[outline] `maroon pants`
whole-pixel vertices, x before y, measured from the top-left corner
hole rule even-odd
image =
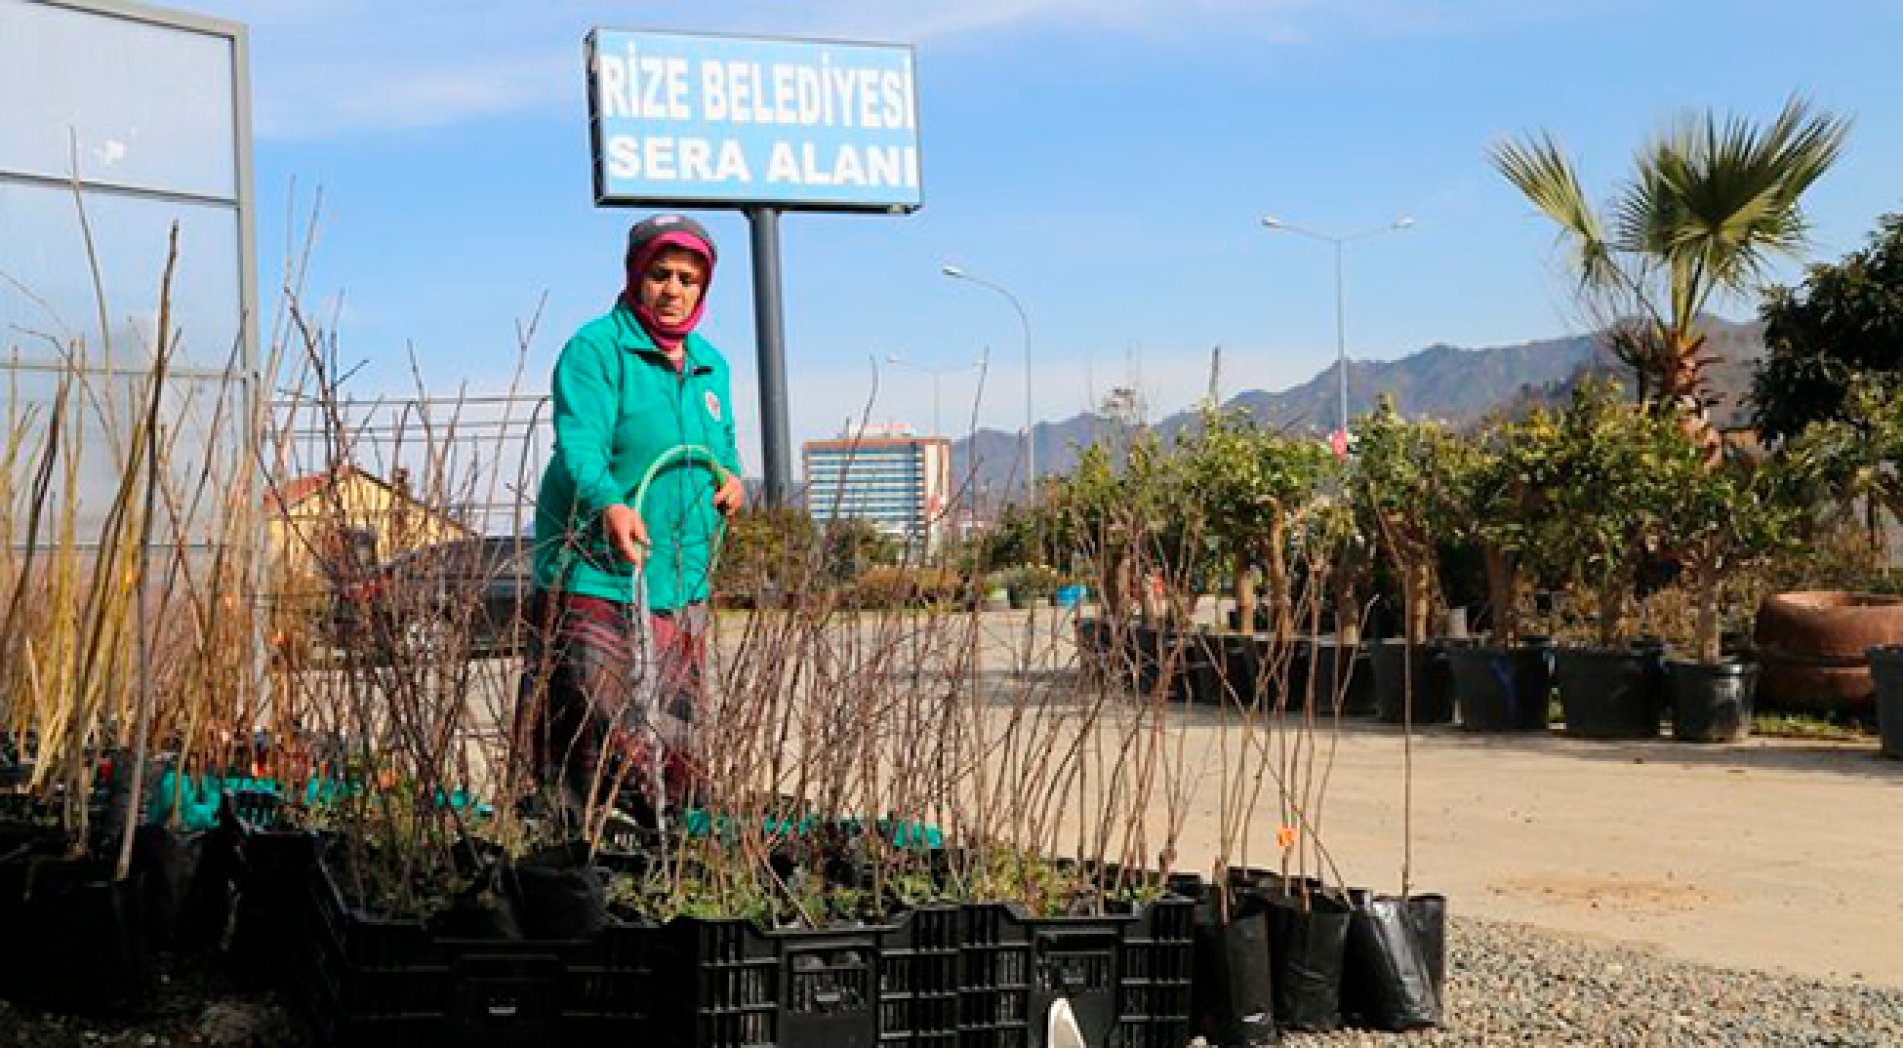
[[[567,802],[591,809],[614,791],[639,791],[651,802],[675,802],[700,784],[702,763],[697,757],[696,720],[701,698],[706,650],[707,609],[701,604],[649,614],[645,624],[638,622],[634,604],[568,593],[537,591],[530,600],[527,653],[516,715],[517,751],[526,757],[542,787],[560,787]],[[666,798],[652,797],[658,772]]]

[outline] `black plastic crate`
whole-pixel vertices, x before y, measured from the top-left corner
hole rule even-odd
[[[963,913],[955,907],[929,907],[903,913],[888,924],[833,929],[762,931],[746,920],[677,918],[661,930],[656,953],[657,993],[653,1043],[678,1048],[871,1048],[887,1046],[952,1046],[959,1043],[959,976]]]
[[[1033,917],[1009,903],[965,907],[965,935],[961,961],[960,1048],[1044,1048],[1049,1010],[1059,997],[1066,998],[1092,1048],[1179,1048],[1189,1042],[1193,940],[1193,903],[1166,897],[1131,913],[1081,917]]]
[[[646,1035],[652,988],[651,950],[657,932],[651,926],[611,923],[595,938],[571,941],[458,939],[434,934],[421,921],[376,918],[349,906],[327,864],[319,863],[317,875],[307,881],[307,901],[296,943],[298,966],[293,986],[309,1014],[321,1043],[342,1048],[508,1048],[619,1046],[640,1043]]]

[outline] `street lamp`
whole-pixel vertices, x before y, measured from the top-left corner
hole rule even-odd
[[[1031,345],[1030,327],[1026,311],[1016,295],[1003,286],[968,272],[959,265],[948,263],[941,267],[942,274],[950,279],[966,281],[992,290],[1007,299],[1017,313],[1022,328],[1025,360],[1025,400],[1026,422],[1024,435],[1026,467],[1029,481],[1026,489],[1035,491],[1036,473],[1034,442],[1035,419],[1032,398]]]
[[[1273,216],[1263,215],[1260,222],[1269,231],[1286,231],[1332,244],[1334,249],[1339,406],[1338,427],[1340,446],[1345,449],[1348,430],[1348,390],[1343,279],[1343,248],[1348,243],[1385,233],[1410,229],[1416,224],[1413,218],[1401,217],[1386,225],[1347,235],[1334,235],[1286,222]]]
[[[933,436],[944,436],[940,416],[942,379],[945,375],[982,368],[985,362],[981,360],[975,360],[969,363],[949,366],[932,366],[915,363],[906,359],[898,353],[889,353],[886,358],[887,363],[895,366],[908,368],[926,373],[931,377],[933,388]]]

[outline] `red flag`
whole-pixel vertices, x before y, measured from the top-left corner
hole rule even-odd
[[[1339,460],[1345,460],[1348,454],[1349,440],[1347,431],[1343,428],[1338,428],[1331,434],[1330,445],[1334,453]]]

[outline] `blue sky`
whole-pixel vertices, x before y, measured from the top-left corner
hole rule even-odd
[[[261,264],[268,293],[282,260],[290,182],[325,194],[309,292],[344,296],[341,355],[371,362],[353,383],[361,394],[409,388],[407,347],[413,346],[431,388],[500,389],[514,368],[515,321],[549,295],[526,381],[539,389],[565,335],[612,302],[629,212],[592,206],[580,41],[592,25],[826,36],[909,42],[918,47],[926,207],[911,217],[791,215],[783,223],[793,437],[828,435],[866,406],[874,359],[896,351],[922,363],[951,364],[994,350],[982,421],[1014,430],[1022,422],[1023,356],[1016,322],[1004,300],[938,275],[948,259],[1013,288],[1032,316],[1036,410],[1042,419],[1069,416],[1136,369],[1157,415],[1187,405],[1203,390],[1210,347],[1224,346],[1224,390],[1286,387],[1331,361],[1334,341],[1331,263],[1325,245],[1260,229],[1259,214],[1344,232],[1411,215],[1417,227],[1350,248],[1347,285],[1350,353],[1391,358],[1435,342],[1489,346],[1576,331],[1585,323],[1556,264],[1551,230],[1486,166],[1486,147],[1505,133],[1549,127],[1580,155],[1594,188],[1609,190],[1647,134],[1680,109],[1711,106],[1768,117],[1793,90],[1856,119],[1847,157],[1810,196],[1816,258],[1856,248],[1881,212],[1903,209],[1903,64],[1903,6],[1890,1],[1655,0],[984,0],[932,6],[895,0],[644,4],[333,0],[205,0],[184,5],[252,24]],[[724,249],[704,330],[734,361],[745,456],[755,462],[752,310],[744,220],[718,211],[705,216]],[[932,389],[925,375],[885,368],[873,416],[928,424]],[[947,416],[970,412],[973,380],[946,378]]]

